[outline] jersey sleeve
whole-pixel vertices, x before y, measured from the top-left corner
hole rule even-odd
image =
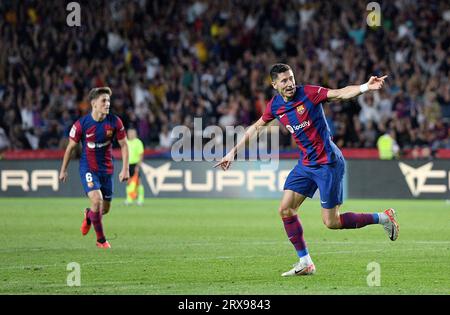
[[[305,85],[304,87],[304,91],[309,100],[315,105],[316,105],[328,99],[327,98],[328,89],[320,86],[309,85]]]
[[[264,112],[261,118],[262,118],[265,123],[269,122],[275,119],[274,115],[272,113],[272,105],[274,98],[274,96],[267,104]]]
[[[126,136],[126,132],[123,124],[121,120],[117,115],[116,117],[116,136],[117,140],[121,140],[125,138]]]
[[[82,127],[79,120],[73,124],[71,129],[69,133],[69,138],[74,141],[74,142],[79,143],[80,140],[82,135]]]

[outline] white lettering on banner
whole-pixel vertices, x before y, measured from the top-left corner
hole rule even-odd
[[[175,183],[169,184],[164,182],[166,178],[178,178],[182,176],[182,170],[170,170],[170,164],[172,163],[168,162],[157,168],[154,168],[142,162],[142,168],[150,188],[154,195],[158,195],[160,191],[170,191],[174,192],[179,191],[183,191],[183,187],[180,183]]]
[[[432,170],[433,162],[430,162],[424,165],[417,168],[414,168],[404,163],[399,162],[399,166],[404,176],[407,183],[408,187],[412,194],[412,195],[416,197],[423,193],[445,193],[447,189],[446,185],[430,184],[426,185],[426,180],[430,178],[439,179],[444,179],[447,173],[446,170]],[[450,181],[448,189],[450,190]],[[449,174],[449,182],[450,180],[450,172]]]
[[[249,191],[254,191],[256,187],[264,187],[270,191],[282,191],[285,180],[290,171],[286,170],[281,171],[271,170],[229,170],[225,172],[219,171],[206,170],[206,182],[200,183],[192,183],[192,170],[171,170],[171,161],[160,166],[154,167],[142,162],[142,169],[146,179],[153,194],[157,195],[161,192],[180,192],[184,190],[191,192],[203,192],[222,191],[227,187],[239,188],[241,189],[245,188]],[[178,179],[176,183],[166,183],[166,178]],[[276,180],[280,181],[277,186]]]
[[[59,187],[58,175],[58,171],[54,170],[34,170],[31,174],[31,188],[33,191],[37,191],[40,186],[51,186],[53,191],[58,191]]]
[[[234,187],[238,186],[243,186],[244,184],[244,175],[243,171],[237,170],[229,170],[225,172],[220,172],[216,173],[217,177],[216,178],[216,185],[217,191],[223,191],[224,186]]]
[[[9,186],[17,186],[21,187],[23,191],[29,191],[29,184],[28,186],[29,177],[28,172],[25,170],[3,170],[1,176],[1,188],[2,192],[7,190]]]
[[[7,191],[9,187],[21,187],[23,191],[29,191],[30,189],[29,183],[30,177],[26,170],[4,170],[1,174],[1,191]],[[31,172],[31,190],[36,191],[43,186],[50,186],[54,192],[59,190],[58,171],[56,170],[35,170]]]
[[[275,180],[275,173],[272,171],[259,171],[249,170],[247,174],[247,189],[250,191],[254,191],[255,187],[258,186],[266,187],[271,191],[276,191]]]
[[[213,190],[214,180],[214,176],[213,171],[210,170],[206,171],[206,183],[192,183],[192,171],[190,170],[186,170],[185,175],[185,186],[188,191],[194,191],[192,192],[201,191],[211,191]]]

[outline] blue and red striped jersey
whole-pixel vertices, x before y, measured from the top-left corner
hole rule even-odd
[[[82,150],[80,162],[80,170],[95,172],[106,174],[113,174],[112,144],[113,139],[121,140],[126,137],[125,129],[121,120],[117,115],[109,114],[101,121],[95,121],[90,113],[81,118],[72,126],[69,137],[78,144],[81,139],[82,145]]]
[[[334,163],[339,155],[340,157],[342,154],[338,147],[332,142],[330,130],[323,111],[322,102],[327,99],[327,95],[328,89],[324,87],[309,85],[297,86],[295,95],[290,101],[285,102],[281,95],[277,94],[268,103],[262,118],[265,122],[269,122],[276,118],[287,128],[294,138],[300,150],[300,159],[304,165],[310,166]]]

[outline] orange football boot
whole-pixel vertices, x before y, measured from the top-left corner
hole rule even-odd
[[[87,208],[84,213],[84,218],[80,229],[83,236],[87,235],[90,229],[92,224],[91,223],[88,217],[88,213],[90,210],[91,209]]]

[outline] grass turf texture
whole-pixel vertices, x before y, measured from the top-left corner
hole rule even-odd
[[[83,238],[79,230],[82,219],[82,210],[87,204],[87,199],[26,199],[0,198],[0,294],[278,294],[450,294],[450,205],[442,201],[348,200],[343,207],[343,211],[372,212],[393,206],[397,211],[400,227],[400,236],[396,242],[390,242],[380,224],[354,230],[328,230],[321,222],[318,200],[307,200],[301,208],[300,214],[308,247],[317,269],[315,276],[282,278],[281,273],[288,270],[297,259],[294,249],[288,240],[277,212],[278,200],[147,199],[143,207],[125,207],[119,199],[113,202],[111,213],[104,217],[104,229],[111,242],[113,248],[109,250],[95,248],[95,233],[93,229]],[[66,269],[69,262],[78,262],[81,267],[81,287],[70,287],[65,283],[69,273]],[[381,287],[369,287],[366,280],[371,270],[366,269],[370,262],[379,262],[381,269]]]

